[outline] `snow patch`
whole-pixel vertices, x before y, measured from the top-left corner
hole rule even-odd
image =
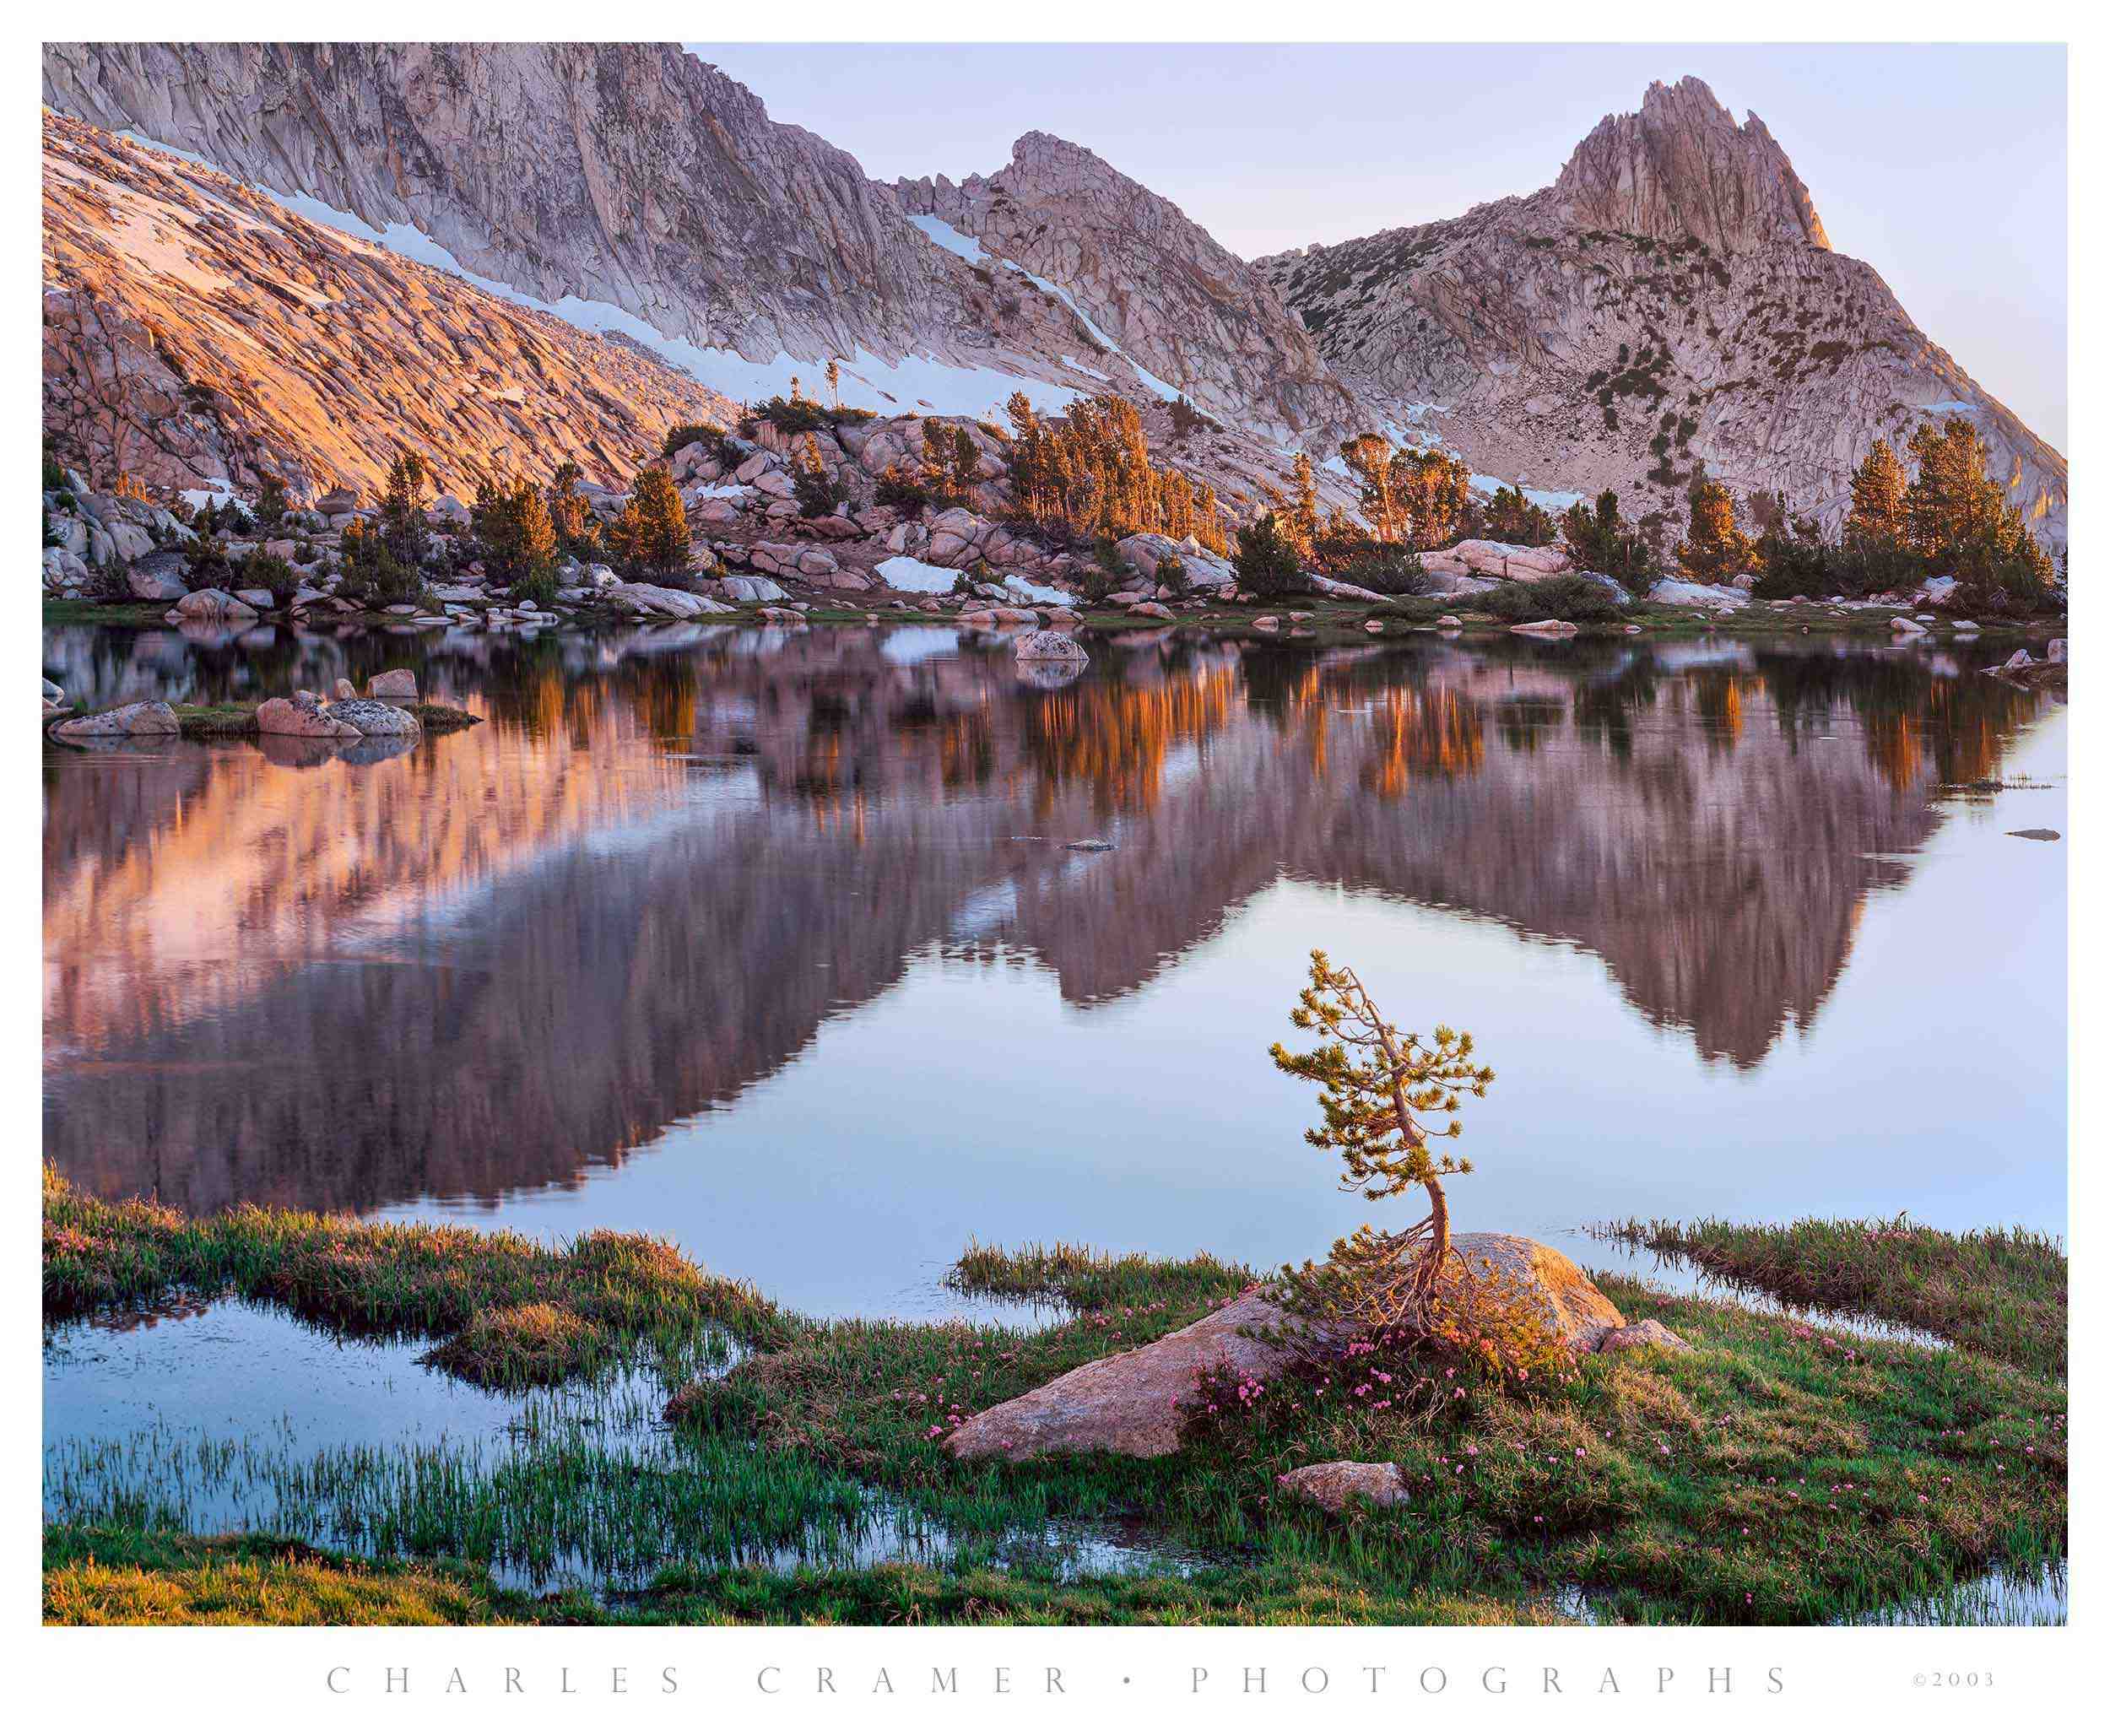
[[[879,563],[874,571],[893,589],[927,594],[938,594],[950,592],[961,575],[955,570],[936,566],[903,554]]]
[[[907,220],[936,245],[974,266],[984,265],[990,257],[978,241],[935,216],[927,215],[911,215]]]
[[[1010,594],[1029,603],[1053,606],[1070,606],[1076,599],[1069,593],[1053,587],[1007,575],[1002,581],[1003,587]]]

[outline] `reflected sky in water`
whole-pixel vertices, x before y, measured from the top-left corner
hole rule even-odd
[[[1311,1094],[1267,1063],[1312,945],[1353,962],[1402,1025],[1469,1027],[1499,1079],[1468,1115],[1458,1220],[1555,1239],[1598,1265],[1612,1256],[1570,1232],[1603,1216],[1864,1214],[2064,1230],[2065,847],[2007,835],[2065,823],[2065,712],[1972,670],[1994,647],[1880,651],[1831,644],[1412,642],[1326,652],[1151,635],[1097,640],[1083,679],[1051,692],[1022,682],[1005,647],[931,627],[787,632],[686,625],[598,638],[244,638],[48,629],[46,668],[82,698],[252,696],[403,664],[490,721],[371,764],[232,744],[46,750],[46,1151],[81,1186],[211,1210],[244,1199],[571,1232],[594,1225],[651,1230],[803,1309],[917,1315],[954,1311],[934,1280],[966,1240],[1062,1239],[1269,1262],[1316,1253],[1359,1215],[1300,1134]],[[1988,1091],[1956,1101],[1964,1068]]]

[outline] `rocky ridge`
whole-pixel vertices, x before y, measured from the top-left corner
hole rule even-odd
[[[1682,523],[1684,491],[1697,464],[1737,491],[1772,490],[1833,529],[1842,519],[1850,473],[1878,437],[1901,446],[1928,416],[1967,414],[1987,439],[2007,491],[2048,547],[2065,544],[2067,463],[1917,327],[1873,268],[1832,251],[1808,191],[1756,115],[1739,125],[1699,79],[1650,86],[1638,113],[1607,117],[1579,144],[1553,186],[1447,219],[1256,261],[1315,336],[1322,355],[1350,385],[1391,407],[1400,423],[1460,452],[1478,471],[1573,492],[1617,488],[1631,516],[1661,510]]]
[[[116,473],[168,494],[217,485],[249,494],[266,472],[283,479],[298,500],[317,497],[342,483],[373,489],[401,446],[425,454],[441,487],[469,495],[478,478],[516,468],[541,475],[567,457],[603,479],[624,478],[656,451],[667,425],[737,414],[725,400],[630,343],[594,336],[299,216],[226,176],[46,111],[43,119],[43,424],[65,457],[106,487]]]
[[[1285,438],[1303,435],[1323,452],[1370,424],[1354,397],[1329,371],[1301,322],[1287,313],[1269,279],[1222,246],[1175,206],[1079,145],[1036,130],[1016,140],[1009,163],[992,176],[974,175],[956,185],[944,176],[895,181],[894,192],[908,212],[934,217],[980,243],[990,254],[1058,284],[1126,354],[1206,411]]]

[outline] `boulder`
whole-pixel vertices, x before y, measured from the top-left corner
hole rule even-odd
[[[180,733],[179,722],[172,708],[165,701],[149,700],[126,705],[105,712],[69,719],[54,727],[53,734],[71,738],[142,735],[175,735]]]
[[[2066,641],[2063,638],[2053,638],[2048,641],[2046,651],[2045,662],[2060,665],[2067,661],[2067,652]],[[1961,627],[1964,623],[1957,623]]]
[[[1926,630],[1920,623],[1905,616],[1894,616],[1888,624],[1895,634],[1909,636],[1923,635]]]
[[[371,678],[367,685],[367,696],[379,700],[408,700],[415,701],[419,695],[415,673],[409,669],[399,668],[380,672]]]
[[[419,733],[421,727],[414,713],[376,700],[355,698],[338,701],[325,708],[327,717],[350,725],[360,736],[398,736]]]
[[[262,734],[300,737],[356,738],[362,733],[353,722],[333,717],[312,694],[303,692],[290,699],[275,697],[263,701],[257,713],[257,726]]]
[[[1337,1461],[1303,1466],[1277,1476],[1277,1484],[1285,1493],[1312,1501],[1329,1512],[1339,1512],[1355,1500],[1382,1507],[1401,1504],[1409,1498],[1406,1478],[1396,1463]]]
[[[1574,635],[1579,630],[1573,624],[1554,619],[1512,625],[1509,630],[1513,634],[1564,637]]]
[[[1570,1349],[1579,1354],[1595,1349],[1605,1332],[1627,1324],[1618,1309],[1564,1253],[1525,1237],[1501,1233],[1475,1232],[1454,1236],[1453,1244],[1471,1273],[1507,1281],[1531,1300],[1545,1322],[1566,1340]]]
[[[359,504],[359,491],[355,487],[346,485],[333,489],[322,495],[315,503],[315,510],[329,517],[352,513]]]
[[[1168,621],[1173,619],[1172,611],[1164,604],[1153,601],[1134,603],[1128,607],[1127,612],[1130,616]]]
[[[1420,558],[1426,571],[1444,576],[1479,576],[1530,581],[1570,571],[1572,563],[1565,550],[1557,546],[1534,547],[1476,538],[1464,540],[1448,549],[1426,552]]]
[[[1020,662],[1055,662],[1082,664],[1088,662],[1088,655],[1077,641],[1066,634],[1049,629],[1026,633],[1014,645],[1014,655]]]
[[[276,607],[276,600],[272,592],[263,587],[250,587],[237,590],[232,594],[239,600],[260,613],[270,610]]]
[[[175,613],[188,619],[253,619],[257,612],[239,598],[216,588],[208,588],[189,592],[176,603]]]
[[[1100,1450],[1133,1457],[1160,1457],[1177,1450],[1184,1404],[1193,1397],[1199,1376],[1218,1368],[1267,1377],[1290,1366],[1294,1351],[1247,1336],[1248,1330],[1281,1327],[1285,1314],[1267,1290],[1257,1286],[1203,1319],[1145,1345],[1083,1365],[1026,1393],[967,1418],[947,1440],[947,1451],[962,1459],[1002,1456],[1017,1462],[1052,1452]],[[1593,1349],[1607,1331],[1626,1326],[1625,1317],[1565,1254],[1523,1236],[1497,1233],[1470,1233],[1453,1236],[1453,1247],[1471,1274],[1503,1280],[1537,1309],[1545,1322],[1579,1354]]]
[[[1019,1462],[1052,1452],[1098,1450],[1143,1457],[1167,1455],[1178,1449],[1182,1407],[1193,1397],[1198,1378],[1218,1366],[1265,1376],[1278,1372],[1291,1360],[1290,1352],[1243,1336],[1244,1328],[1280,1327],[1284,1313],[1264,1291],[1256,1289],[1184,1328],[1137,1349],[1087,1363],[1025,1394],[977,1414],[962,1423],[946,1441],[947,1450],[958,1458],[1000,1456]]]
[[[333,685],[333,696],[335,700],[351,700],[360,697],[355,685],[347,678],[339,677]]]
[[[706,614],[731,613],[727,606],[698,593],[639,582],[619,582],[600,592],[606,601],[643,613],[686,620]]]
[[[1447,614],[1437,619],[1435,624],[1437,627],[1449,629],[1462,628],[1463,624],[1461,619],[1455,614]]]
[[[127,579],[133,597],[144,601],[180,602],[188,592],[183,577],[187,559],[179,551],[171,549],[153,553],[133,563]]]
[[[1596,1348],[1601,1355],[1642,1350],[1658,1350],[1670,1353],[1688,1353],[1693,1349],[1689,1342],[1652,1317],[1604,1332]]]
[[[730,575],[722,581],[727,594],[736,600],[755,603],[771,602],[787,598],[787,593],[770,578]]]

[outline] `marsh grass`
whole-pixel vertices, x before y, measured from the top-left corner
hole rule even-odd
[[[1605,1620],[1821,1622],[1938,1593],[2000,1563],[2032,1570],[2064,1556],[2067,1522],[2064,1386],[1975,1355],[1819,1333],[1791,1320],[1716,1301],[1664,1296],[1608,1274],[1594,1279],[1629,1317],[1654,1316],[1696,1347],[1693,1355],[1588,1357],[1570,1382],[1528,1393],[1474,1380],[1458,1365],[1449,1400],[1432,1416],[1377,1412],[1346,1393],[1278,1389],[1263,1414],[1190,1430],[1180,1454],[1144,1462],[1080,1454],[1020,1463],[955,1462],[943,1446],[955,1420],[1029,1390],[1071,1367],[1185,1324],[1207,1305],[1179,1275],[1164,1301],[1148,1302],[1147,1266],[1118,1263],[1128,1301],[1041,1332],[850,1322],[823,1328],[678,1396],[668,1414],[679,1427],[816,1457],[913,1498],[960,1537],[1022,1525],[1148,1514],[1166,1541],[1220,1562],[1344,1575],[1377,1595],[1401,1586],[1518,1605],[1581,1585]],[[1343,1458],[1398,1463],[1414,1491],[1406,1507],[1331,1517],[1278,1495],[1276,1478],[1298,1465]],[[1014,1259],[971,1249],[971,1272],[1032,1290],[1094,1279],[1106,1257],[1026,1250]]]
[[[966,1296],[1036,1301],[1085,1311],[1131,1306],[1139,1301],[1162,1307],[1184,1302],[1198,1305],[1229,1300],[1260,1276],[1245,1266],[1221,1262],[1204,1252],[1180,1261],[1158,1260],[1140,1253],[1117,1255],[1084,1246],[1058,1241],[1050,1244],[1031,1243],[1010,1250],[971,1243],[944,1278],[946,1287]]]
[[[788,1339],[789,1322],[748,1284],[703,1274],[667,1242],[598,1230],[555,1247],[509,1232],[488,1233],[446,1226],[366,1224],[347,1219],[249,1207],[198,1220],[145,1201],[112,1203],[76,1193],[47,1169],[43,1190],[43,1306],[46,1319],[65,1319],[102,1308],[150,1304],[175,1291],[232,1292],[279,1306],[306,1322],[342,1331],[396,1333],[440,1339],[433,1359],[463,1377],[496,1387],[528,1387],[582,1375],[647,1349],[672,1353],[717,1327],[759,1347]]]
[[[1627,1245],[1686,1259],[1711,1274],[1770,1295],[1789,1306],[1817,1307],[1910,1327],[2042,1375],[2064,1375],[2068,1354],[2068,1256],[2057,1239],[2019,1229],[1952,1233],[1909,1225],[1902,1217],[1893,1221],[1804,1220],[1786,1225],[1745,1226],[1718,1220],[1627,1222],[1599,1225],[1595,1232]]]
[[[1069,1454],[1020,1463],[955,1460],[944,1439],[960,1420],[1090,1360],[1163,1336],[1232,1295],[1251,1274],[1208,1257],[1162,1263],[1075,1248],[968,1249],[953,1281],[974,1293],[1058,1299],[1071,1313],[1047,1327],[799,1319],[644,1238],[598,1235],[555,1250],[511,1236],[246,1211],[192,1223],[152,1205],[103,1206],[48,1186],[45,1203],[46,1311],[133,1301],[176,1285],[235,1289],[326,1324],[388,1328],[454,1340],[482,1379],[606,1378],[620,1350],[648,1376],[627,1398],[626,1427],[657,1403],[672,1426],[644,1442],[594,1433],[560,1389],[515,1441],[308,1454],[265,1441],[69,1443],[46,1470],[46,1517],[68,1527],[141,1534],[225,1528],[206,1494],[241,1480],[244,1528],[328,1541],[374,1560],[461,1558],[497,1567],[509,1588],[590,1584],[621,1619],[1190,1621],[1536,1620],[1811,1623],[1941,1598],[1994,1568],[2023,1578],[2064,1559],[2068,1475],[2064,1382],[1976,1352],[1868,1339],[1716,1301],[1663,1295],[1611,1274],[1594,1279],[1629,1317],[1656,1317],[1695,1349],[1585,1358],[1572,1380],[1522,1390],[1431,1365],[1445,1397],[1410,1415],[1337,1388],[1277,1382],[1256,1414],[1194,1421],[1179,1452],[1151,1460]],[[1277,1479],[1296,1466],[1340,1458],[1397,1463],[1410,1491],[1404,1506],[1332,1515],[1283,1494]],[[1038,1544],[1097,1528],[1150,1540],[1117,1575]],[[679,1354],[706,1319],[741,1333],[752,1353],[728,1369]],[[46,1600],[93,1612],[88,1586],[65,1579]],[[2034,1257],[2021,1246],[1986,1266],[1987,1284]],[[432,1588],[374,1586],[374,1598],[437,1597]]]

